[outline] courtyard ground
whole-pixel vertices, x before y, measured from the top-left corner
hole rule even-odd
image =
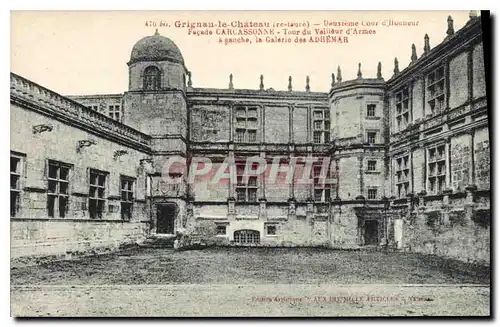
[[[55,262],[35,266],[11,267],[11,290],[12,314],[16,316],[171,316],[305,316],[422,315],[489,315],[490,267],[478,266],[428,255],[405,253],[388,253],[372,251],[335,251],[323,249],[291,248],[224,248],[190,251],[175,251],[171,249],[135,249],[107,255]]]

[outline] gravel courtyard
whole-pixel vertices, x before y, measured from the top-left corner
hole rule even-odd
[[[339,251],[299,248],[224,248],[189,251],[175,251],[171,249],[135,249],[102,256],[55,262],[40,265],[11,268],[11,282],[12,314],[18,316],[192,316],[234,315],[257,316],[307,316],[420,315],[489,315],[490,267],[477,266],[433,256],[407,253],[388,253],[372,251]]]

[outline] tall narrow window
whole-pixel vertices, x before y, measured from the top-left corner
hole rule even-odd
[[[319,202],[330,201],[330,190],[332,186],[328,182],[327,184],[327,179],[331,178],[331,172],[329,168],[326,172],[324,172],[325,176],[322,175],[322,169],[323,159],[318,159],[319,162],[313,166],[312,172],[313,176],[314,196],[314,201]]]
[[[62,218],[66,217],[68,211],[69,189],[70,165],[61,162],[53,161],[49,161],[48,166],[48,175],[47,206],[48,216],[52,218]]]
[[[398,198],[402,198],[406,197],[409,192],[410,176],[409,155],[405,155],[400,157],[395,160],[396,167],[395,168],[395,175],[396,181],[395,181]]]
[[[11,154],[10,163],[10,185],[11,205],[10,209],[11,213],[11,217],[15,217],[18,214],[20,206],[21,190],[21,179],[23,175],[22,162],[22,157],[17,155]]]
[[[442,192],[446,185],[446,170],[445,145],[439,145],[428,149],[428,181],[429,189],[428,191],[432,194],[437,194]]]
[[[89,212],[90,218],[102,218],[104,211],[105,202],[106,186],[106,179],[108,173],[92,169],[90,170],[89,201]]]
[[[444,66],[440,66],[433,71],[427,75],[427,101],[429,109],[431,114],[438,113],[444,109],[445,105],[445,73]]]
[[[328,143],[330,140],[330,119],[328,110],[315,110],[313,113],[313,141],[315,144]]]
[[[402,130],[406,128],[410,121],[410,107],[409,88],[406,86],[395,93],[395,107],[396,127],[396,131]]]
[[[248,176],[247,182],[245,179],[244,173],[245,169],[245,162],[236,162],[236,168],[237,184],[236,189],[237,201],[242,202],[257,202],[257,176]],[[253,165],[252,170],[257,170],[257,164]]]
[[[236,142],[243,143],[253,143],[257,142],[258,116],[257,107],[238,106],[235,110]]]
[[[145,69],[144,74],[144,89],[147,90],[157,90],[161,88],[161,72],[157,67],[153,66],[150,66]]]
[[[132,216],[132,212],[134,200],[134,183],[135,179],[123,176],[122,175],[120,179],[121,189],[121,218],[124,220],[130,220]]]

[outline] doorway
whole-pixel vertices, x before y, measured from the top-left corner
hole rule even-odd
[[[378,245],[379,243],[378,230],[378,225],[379,225],[377,220],[366,220],[364,226],[364,235],[365,245]]]
[[[174,234],[175,222],[175,218],[177,211],[177,205],[172,203],[168,204],[157,204],[156,229],[156,234]]]

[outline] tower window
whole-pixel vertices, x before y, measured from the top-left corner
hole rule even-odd
[[[376,115],[376,105],[374,104],[368,104],[367,107],[367,116],[370,117],[375,117]]]
[[[368,199],[372,200],[377,198],[377,188],[368,188],[368,195],[367,193]]]
[[[157,90],[161,88],[161,73],[159,69],[154,66],[150,66],[145,69],[144,74],[144,89],[147,90]]]
[[[369,160],[368,163],[368,171],[376,171],[376,162],[377,164],[376,160]]]

